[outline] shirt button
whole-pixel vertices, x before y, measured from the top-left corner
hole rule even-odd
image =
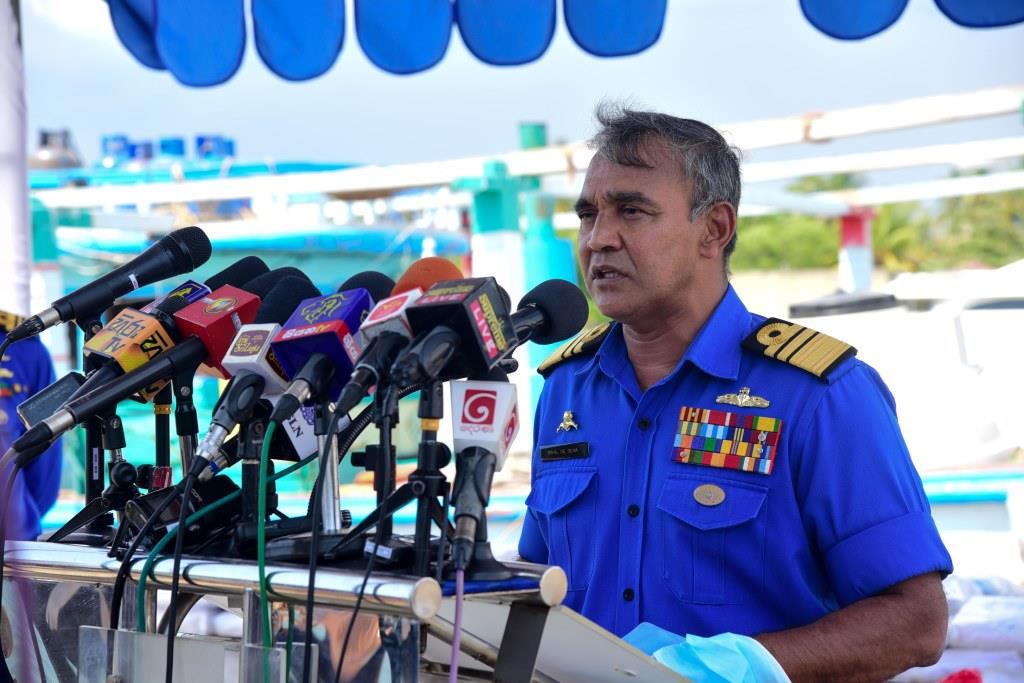
[[[623,598],[628,602],[634,601],[635,595],[634,590],[630,588],[626,588],[623,593]]]
[[[640,429],[645,431],[650,427],[651,423],[649,419],[644,417],[638,421],[638,425]]]
[[[635,504],[629,506],[627,511],[629,516],[634,518],[638,516],[640,511],[639,506]]]

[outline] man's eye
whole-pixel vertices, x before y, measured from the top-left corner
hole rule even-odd
[[[592,220],[594,217],[594,212],[590,211],[582,211],[577,213],[579,219],[582,221]]]
[[[623,215],[628,216],[638,216],[642,214],[642,211],[635,207],[627,206],[622,208]]]

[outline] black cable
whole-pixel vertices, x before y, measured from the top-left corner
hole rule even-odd
[[[372,572],[383,535],[385,513],[382,511],[377,523],[375,538],[359,592],[343,642],[334,678],[334,683],[339,683],[345,657],[354,625],[358,616],[370,575]],[[380,401],[382,409],[380,416],[381,420],[380,439],[380,457],[390,457],[391,449],[391,426],[390,410],[394,388],[388,387]],[[381,490],[387,492],[390,488],[390,482],[391,466],[381,468],[382,474]]]
[[[13,343],[8,335],[0,344],[0,359],[2,361],[3,355],[10,346]]]
[[[168,624],[166,654],[166,668],[165,683],[173,683],[173,665],[174,643],[177,631],[177,602],[179,587],[179,578],[180,564],[183,552],[184,540],[186,533],[186,522],[189,510],[189,502],[192,490],[197,477],[191,474],[185,478],[182,493],[182,502],[175,542],[169,605],[167,610],[168,618]]]
[[[319,466],[318,475],[314,483],[312,501],[312,508],[309,512],[311,523],[311,536],[309,549],[308,578],[305,608],[306,612],[305,628],[306,640],[303,656],[303,683],[311,683],[311,663],[314,601],[315,593],[315,579],[318,565],[319,545],[321,533],[321,500],[326,478],[325,470],[331,449],[331,443],[341,419],[341,415],[335,414],[329,424],[323,448],[319,455]]]
[[[162,514],[181,494],[183,484],[179,483],[150,516],[135,537],[122,559],[113,587],[111,602],[110,622],[112,630],[118,630],[122,602],[127,580],[130,575],[130,569],[135,552],[151,530]]]

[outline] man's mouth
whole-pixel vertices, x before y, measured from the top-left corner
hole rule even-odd
[[[591,276],[594,281],[603,281],[618,280],[624,278],[625,276],[622,272],[617,269],[610,266],[595,266],[591,268]]]

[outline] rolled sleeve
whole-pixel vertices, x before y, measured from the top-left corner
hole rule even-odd
[[[849,604],[915,576],[934,571],[949,574],[953,565],[935,526],[921,480],[912,462],[896,418],[894,400],[875,370],[860,362],[827,389],[805,425],[802,442],[796,446],[799,457],[795,471],[795,481],[805,528],[823,559],[833,592],[840,605]]]
[[[940,539],[930,513],[915,512],[877,524],[840,542],[825,553],[826,568],[838,601],[843,606],[878,593],[893,585],[919,575],[938,571],[944,576],[951,572],[952,564],[950,557]]]

